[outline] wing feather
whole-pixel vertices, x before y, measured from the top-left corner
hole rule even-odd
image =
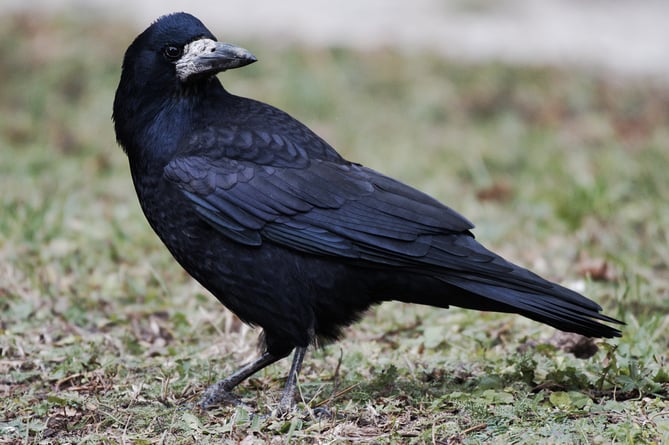
[[[462,216],[422,192],[365,167],[336,158],[311,158],[299,144],[280,136],[238,129],[236,133],[206,134],[191,140],[193,146],[171,161],[164,169],[165,178],[178,187],[204,220],[235,242],[257,246],[268,240],[290,248],[316,254],[358,259],[382,264],[445,267],[455,267],[465,258],[470,258],[480,268],[490,267],[492,259],[456,242],[461,235],[469,238],[472,224]],[[224,148],[203,150],[203,145],[219,144]]]

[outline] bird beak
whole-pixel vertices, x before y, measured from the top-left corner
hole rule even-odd
[[[191,42],[184,47],[183,54],[180,59],[176,61],[176,71],[177,75],[181,81],[186,81],[195,77],[199,77],[211,75],[230,69],[242,67],[257,61],[256,57],[246,49],[227,43],[223,43],[204,38]]]

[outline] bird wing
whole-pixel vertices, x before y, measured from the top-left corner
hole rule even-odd
[[[485,307],[489,310],[520,311],[527,316],[563,329],[596,336],[619,336],[618,330],[595,323],[591,318],[612,322],[618,321],[598,313],[601,309],[597,304],[566,288],[549,282],[524,268],[514,265],[477,243],[469,230],[474,227],[466,218],[422,192],[370,169],[338,159],[313,158],[294,146],[290,157],[277,161],[266,152],[261,161],[255,162],[240,155],[235,158],[225,157],[225,150],[217,152],[217,156],[197,150],[174,158],[164,169],[165,178],[179,187],[201,218],[231,240],[251,246],[259,246],[268,241],[296,250],[383,266],[399,266],[422,273],[431,273],[438,279],[491,300]],[[454,304],[472,308],[481,303],[460,300]]]
[[[284,138],[266,136],[265,142],[270,141],[259,162],[258,156],[248,157],[238,148],[217,151],[217,156],[199,150],[176,157],[164,169],[164,176],[182,191],[202,218],[230,239],[247,245],[258,246],[267,240],[301,251],[395,265],[430,264],[441,267],[458,264],[465,256],[483,263],[493,260],[494,254],[482,254],[464,243],[459,243],[457,238],[470,238],[471,223],[453,210],[419,191],[370,169],[338,159],[311,158],[299,146],[291,145],[289,151],[285,147],[288,143]],[[252,146],[252,136],[247,135],[245,145]],[[431,252],[436,243],[440,248],[438,252]],[[273,151],[280,153],[282,157],[272,156]],[[234,151],[235,159],[227,156]],[[275,144],[285,146],[280,151]]]

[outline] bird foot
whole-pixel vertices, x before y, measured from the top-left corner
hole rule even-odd
[[[288,404],[281,402],[280,403],[272,415],[279,417],[284,417],[292,414],[302,418],[308,418],[321,420],[324,419],[331,419],[334,417],[332,412],[326,407],[322,406],[311,409],[308,406],[304,409],[297,409],[295,404]]]
[[[211,407],[218,406],[222,404],[227,404],[235,406],[240,406],[246,409],[251,409],[247,405],[242,402],[242,400],[231,391],[229,383],[227,380],[222,380],[212,385],[207,388],[197,404],[201,409],[205,410]]]
[[[282,417],[294,411],[296,405],[294,399],[295,394],[291,392],[290,395],[288,392],[284,392],[278,405],[275,413],[278,417]]]
[[[312,409],[311,412],[314,417],[318,419],[332,419],[334,416],[331,410],[326,406],[320,406]]]

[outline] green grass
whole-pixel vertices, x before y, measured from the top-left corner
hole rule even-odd
[[[226,406],[205,413],[187,408],[206,386],[254,356],[257,332],[243,325],[181,270],[148,227],[138,207],[124,155],[116,144],[109,115],[124,49],[137,31],[116,23],[95,24],[89,20],[11,16],[0,21],[0,444],[65,443],[104,444],[271,443],[660,443],[669,441],[669,173],[669,90],[639,81],[614,81],[579,72],[489,64],[463,65],[428,54],[407,55],[388,50],[361,52],[340,48],[313,50],[234,40],[254,52],[261,62],[221,76],[229,90],[273,103],[309,124],[349,158],[406,181],[450,204],[477,223],[476,236],[486,245],[552,279],[581,290],[604,306],[606,313],[628,322],[621,340],[597,341],[600,350],[588,360],[578,359],[550,343],[555,331],[517,316],[388,304],[375,308],[339,342],[308,354],[299,384],[304,401],[298,413],[282,418],[272,416],[289,363],[275,364],[239,387],[239,392],[257,413]],[[335,416],[331,419],[314,419],[306,408],[326,404]]]

